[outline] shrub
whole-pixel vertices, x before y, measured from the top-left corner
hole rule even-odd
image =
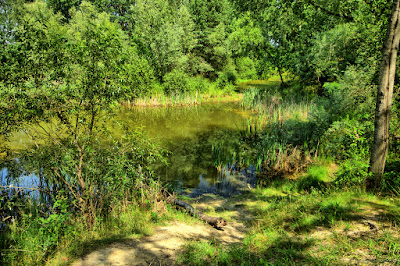
[[[181,70],[179,70],[175,69],[164,76],[164,82],[163,84],[165,93],[169,95],[184,93],[186,93],[190,91],[191,90],[190,86],[189,77],[186,73]]]
[[[252,59],[248,57],[241,57],[236,60],[236,65],[238,70],[239,76],[242,79],[255,79],[257,78],[257,74],[256,65],[253,59]]]
[[[237,80],[237,73],[234,66],[232,64],[228,64],[224,69],[223,71],[219,73],[218,78],[216,82],[217,83],[217,87],[221,89],[225,88],[226,85],[231,84],[235,84]]]
[[[335,182],[338,186],[343,187],[357,187],[362,188],[369,174],[368,171],[369,162],[368,159],[362,158],[356,155],[353,158],[345,160],[340,164],[340,168],[337,175]]]
[[[385,168],[385,172],[382,179],[382,190],[385,191],[396,194],[398,196],[400,196],[400,162],[396,157],[393,161],[393,159],[389,159]]]
[[[342,160],[347,160],[355,157],[353,156],[359,156],[363,158],[368,157],[369,147],[369,141],[367,137],[370,134],[365,134],[370,131],[369,125],[359,122],[358,120],[346,118],[340,121],[334,122],[331,126],[325,133],[322,138],[322,144],[323,150],[326,155],[332,156],[337,159]]]
[[[120,74],[123,85],[127,92],[127,98],[131,100],[138,97],[148,96],[154,89],[156,85],[156,80],[152,69],[146,59],[139,57],[136,53],[132,52],[130,56],[129,62],[124,65],[123,66]]]
[[[193,77],[189,79],[189,83],[188,85],[190,89],[190,91],[195,92],[206,92],[209,90],[210,84],[205,78],[201,77]]]

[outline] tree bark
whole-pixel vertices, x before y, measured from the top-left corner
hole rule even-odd
[[[375,115],[375,124],[374,141],[372,146],[369,171],[372,175],[367,181],[367,189],[379,189],[384,171],[389,142],[389,126],[395,76],[397,53],[399,47],[400,35],[399,7],[400,0],[394,0],[391,18],[388,25],[388,30],[386,40],[384,44],[382,54],[381,67],[377,92],[377,97]]]
[[[280,66],[276,67],[278,68],[278,72],[280,77],[281,82],[281,86],[284,87],[286,87],[286,83],[284,82]]]

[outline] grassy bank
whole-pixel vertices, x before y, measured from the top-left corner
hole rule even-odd
[[[400,200],[395,197],[381,197],[355,189],[344,189],[334,185],[335,175],[335,168],[330,165],[320,165],[310,167],[307,172],[295,179],[276,180],[270,183],[267,187],[254,189],[243,195],[230,198],[219,205],[208,208],[213,210],[208,214],[221,216],[232,221],[238,221],[246,224],[249,231],[242,244],[231,246],[227,246],[217,241],[188,242],[179,261],[186,265],[296,265],[300,264],[313,265],[350,265],[371,265],[382,264],[395,265],[400,263],[400,236],[399,232],[400,220]]]
[[[185,221],[189,223],[194,219],[165,203],[163,194],[160,190],[161,186],[151,181],[149,186],[144,183],[136,189],[140,194],[127,200],[116,203],[111,206],[108,215],[98,215],[93,225],[89,227],[84,216],[70,211],[66,201],[57,201],[47,215],[42,213],[33,199],[28,202],[15,202],[20,206],[24,205],[26,209],[20,212],[16,220],[10,221],[8,229],[4,228],[1,235],[1,264],[6,265],[67,265],[77,259],[93,251],[111,244],[131,239],[135,239],[154,234],[154,228],[172,220]]]
[[[216,102],[224,102],[239,101],[242,99],[242,95],[234,91],[227,93],[220,93],[216,94],[202,93],[195,92],[194,94],[181,94],[172,96],[168,96],[164,94],[155,94],[154,96],[139,98],[132,101],[127,101],[122,104],[126,106],[145,107],[173,106],[181,106],[194,105],[203,103]]]
[[[238,91],[238,86],[233,84],[235,82],[212,82],[204,78],[199,77],[197,78],[190,78],[182,80],[173,84],[165,84],[157,89],[149,95],[138,96],[130,100],[125,100],[124,105],[131,106],[137,106],[141,107],[148,106],[172,106],[193,105],[208,102],[213,102],[238,101],[242,99],[242,95]]]
[[[341,183],[346,186],[351,185],[363,186],[364,182],[368,176],[368,168],[370,147],[373,140],[374,122],[373,112],[374,108],[371,92],[367,90],[363,93],[352,93],[345,85],[337,83],[326,83],[323,87],[313,86],[304,87],[294,79],[286,81],[287,86],[281,88],[279,80],[275,77],[267,81],[252,81],[242,84],[245,86],[242,103],[243,107],[256,112],[256,116],[249,120],[246,128],[237,133],[234,141],[230,140],[225,142],[213,143],[214,161],[216,165],[222,165],[228,163],[235,163],[238,167],[255,166],[265,178],[288,175],[303,171],[309,165],[328,158],[341,166],[338,175]],[[399,162],[398,151],[399,142],[395,138],[399,133],[398,120],[393,119],[391,127],[391,146],[388,157],[388,167],[382,183],[382,189],[391,193],[397,193],[399,189],[399,172],[395,169]]]
[[[276,78],[269,81],[245,82],[243,94],[243,106],[255,112],[257,117],[249,120],[247,128],[230,133],[228,138],[217,137],[210,140],[215,166],[234,165],[237,169],[255,165],[258,171],[258,186],[239,196],[217,201],[211,201],[204,211],[211,216],[221,216],[230,222],[242,222],[249,231],[241,243],[228,246],[217,240],[190,241],[182,248],[179,263],[191,265],[265,265],[298,264],[400,264],[399,230],[400,222],[399,180],[398,155],[391,149],[387,171],[380,194],[365,193],[363,185],[368,175],[368,160],[372,127],[370,115],[361,115],[364,110],[347,110],[353,104],[351,99],[342,97],[346,90],[338,87],[326,96],[320,96],[306,91],[296,83],[282,89]],[[6,219],[9,227],[1,233],[2,263],[14,265],[23,264],[66,264],[94,250],[114,242],[152,234],[154,227],[172,220],[193,220],[186,214],[178,212],[166,203],[160,185],[144,176],[152,176],[151,162],[164,159],[165,151],[139,133],[134,136],[128,136],[103,149],[90,139],[77,148],[74,139],[60,149],[51,145],[41,153],[35,150],[27,154],[26,163],[32,163],[32,168],[45,175],[42,164],[52,158],[59,171],[49,168],[48,177],[59,177],[59,196],[54,196],[50,209],[45,209],[21,192],[15,191],[15,198],[5,197],[1,199],[13,213]],[[194,99],[192,94],[160,95],[137,104],[148,105],[178,105],[225,99],[225,94],[208,96],[196,93]],[[73,189],[77,183],[69,183],[65,180],[74,174],[79,182],[82,171],[86,179],[78,190]],[[85,151],[85,162],[81,172],[76,171],[82,151]],[[105,188],[102,195],[95,190],[83,188]],[[59,155],[55,160],[53,154]]]
[[[243,106],[257,113],[256,119],[249,120],[247,129],[238,132],[237,140],[213,144],[214,159],[216,166],[234,162],[237,167],[256,166],[259,171],[259,186],[244,195],[231,198],[220,206],[214,206],[211,213],[236,221],[243,221],[250,230],[242,244],[234,246],[227,246],[215,241],[192,242],[188,243],[181,257],[181,263],[192,265],[286,265],[304,264],[319,265],[379,264],[398,265],[400,261],[400,236],[398,232],[400,224],[400,208],[398,196],[400,173],[394,167],[398,161],[395,148],[391,148],[387,169],[380,194],[366,193],[364,186],[368,173],[369,149],[373,132],[373,117],[368,111],[370,100],[360,104],[357,99],[371,97],[367,94],[355,97],[346,88],[336,84],[327,84],[325,88],[305,88],[293,81],[289,82],[290,86],[282,88],[276,80],[264,82],[249,83],[243,95]],[[321,96],[313,92],[324,90]]]

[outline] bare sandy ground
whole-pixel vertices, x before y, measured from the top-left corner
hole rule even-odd
[[[188,240],[205,240],[214,239],[224,244],[231,244],[241,242],[244,236],[244,228],[242,224],[238,223],[231,223],[226,226],[223,231],[217,230],[208,225],[190,225],[180,222],[176,222],[171,224],[157,228],[154,235],[137,240],[132,240],[113,244],[106,248],[95,251],[76,261],[72,265],[76,266],[93,265],[174,265],[181,246]]]
[[[188,224],[181,222],[173,222],[167,225],[156,228],[155,233],[151,236],[119,242],[93,252],[72,263],[73,266],[95,265],[174,265],[183,246],[188,241],[211,240],[216,241],[226,246],[237,243],[241,243],[247,231],[245,224],[254,218],[249,211],[244,208],[240,202],[234,202],[218,197],[208,195],[203,197],[192,205],[202,212],[213,211],[216,217],[219,211],[223,211],[225,215],[229,215],[234,222],[229,222],[222,232],[204,223]],[[315,239],[319,244],[309,250],[317,257],[325,254],[318,254],[318,245],[332,245],[332,241],[339,236],[357,241],[367,241],[371,237],[379,237],[386,233],[398,237],[399,231],[384,218],[387,214],[385,208],[371,204],[371,206],[365,206],[357,212],[358,219],[351,221],[350,226],[339,225],[333,228],[319,226],[310,232],[295,236],[299,237]],[[355,246],[353,251],[339,259],[339,264],[348,265],[397,265],[400,261],[377,261],[376,256],[369,251]]]
[[[187,224],[183,222],[173,222],[168,225],[156,228],[154,235],[138,239],[133,239],[119,243],[115,243],[105,248],[102,248],[87,255],[72,263],[73,266],[85,266],[94,265],[98,266],[105,265],[173,265],[175,264],[182,245],[189,241],[208,240],[212,239],[224,245],[228,245],[236,243],[241,243],[244,237],[246,230],[245,226],[239,222],[229,222],[222,230],[218,230],[207,224]],[[207,206],[219,206],[223,200],[206,200],[208,203],[200,202],[195,206],[200,210]]]

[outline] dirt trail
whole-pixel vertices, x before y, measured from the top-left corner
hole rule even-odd
[[[134,239],[116,243],[88,254],[73,263],[74,266],[95,265],[175,265],[180,252],[184,249],[182,247],[187,241],[212,240],[227,246],[236,243],[241,243],[247,231],[246,224],[254,218],[248,203],[239,199],[226,199],[213,195],[203,195],[202,197],[190,203],[197,209],[210,215],[215,216],[222,214],[229,219],[227,225],[220,231],[204,223],[188,224],[184,222],[174,222],[156,229],[154,235],[138,239]],[[365,204],[364,200],[359,200],[364,205],[352,214],[353,220],[332,227],[318,226],[312,230],[294,235],[295,239],[312,239],[316,240],[316,245],[310,247],[308,251],[317,258],[326,255],[320,247],[335,245],[337,240],[355,246],[337,260],[338,264],[349,265],[391,265],[396,264],[400,261],[384,261],[371,252],[365,245],[356,245],[360,242],[364,242],[371,238],[381,238],[387,233],[395,238],[399,237],[399,232],[386,217],[387,213],[386,206],[372,203]]]
[[[206,224],[196,224],[190,225],[183,222],[173,222],[165,226],[158,227],[153,235],[139,239],[134,239],[126,241],[122,243],[115,243],[105,248],[100,249],[89,254],[71,264],[75,266],[97,265],[95,266],[106,265],[174,265],[182,245],[189,240],[207,240],[214,239],[222,244],[227,245],[242,242],[246,229],[242,223],[238,222],[230,222],[222,230],[218,230]],[[224,200],[220,199],[207,203],[204,201],[192,205],[200,210],[205,206],[213,208],[224,202]]]

